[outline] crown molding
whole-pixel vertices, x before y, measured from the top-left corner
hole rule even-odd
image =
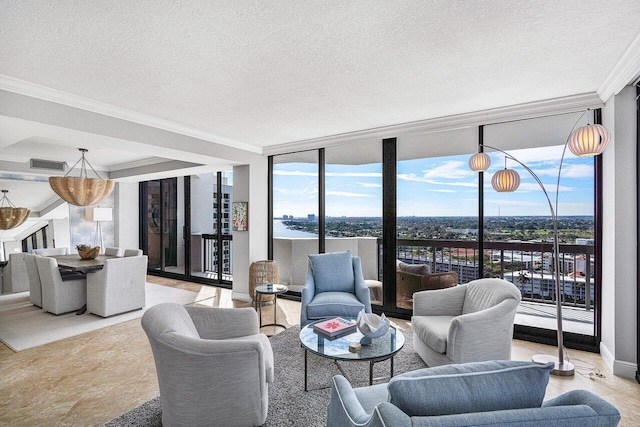
[[[605,102],[612,96],[617,94],[626,86],[632,83],[637,76],[640,69],[640,33],[631,44],[614,67],[601,85],[597,92],[601,99]]]
[[[264,155],[275,155],[339,145],[354,142],[362,142],[409,135],[433,133],[481,125],[486,125],[578,111],[590,108],[598,108],[604,106],[601,98],[595,93],[582,94],[504,107],[411,122],[346,133],[311,139],[297,141],[270,146],[264,148]]]
[[[5,75],[0,75],[0,89],[19,94],[76,108],[112,117],[171,132],[207,141],[258,154],[262,154],[262,148],[252,145],[236,141],[173,122],[90,99]]]

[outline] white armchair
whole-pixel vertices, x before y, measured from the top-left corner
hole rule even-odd
[[[492,360],[510,360],[514,318],[521,299],[520,291],[510,282],[500,279],[478,279],[467,284],[445,289],[416,292],[413,296],[414,300],[412,323],[414,334],[414,348],[429,367],[454,363],[478,362]]]
[[[29,282],[24,259],[24,253],[10,253],[8,263],[3,270],[3,293],[11,293],[27,291],[29,290]]]
[[[42,287],[42,308],[48,312],[55,314],[60,314],[78,310],[86,304],[87,293],[86,280],[83,278],[77,278],[74,280],[62,280],[57,261],[55,258],[37,256],[36,261]]]
[[[94,314],[105,317],[142,308],[146,305],[145,294],[145,289],[147,266],[147,256],[106,259],[103,270],[87,274],[87,311]]]
[[[271,345],[266,335],[259,333],[258,317],[256,311],[250,308],[226,308],[192,307],[171,303],[165,303],[150,307],[142,317],[142,326],[147,335],[153,352],[159,384],[162,413],[162,424],[168,426],[260,426],[266,421],[268,409],[268,384],[274,381],[274,361]]]

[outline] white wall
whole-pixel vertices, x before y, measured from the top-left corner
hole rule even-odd
[[[637,192],[635,179],[636,175],[636,123],[635,88],[629,86],[608,101],[603,111],[603,125],[612,133],[612,142],[603,155],[603,238],[602,331],[601,354],[615,375],[633,378],[637,369],[637,330],[636,326],[637,310],[636,256],[637,252],[636,202]]]
[[[268,187],[266,178],[268,174],[268,162],[267,157],[260,157],[252,161],[249,165],[237,166],[233,168],[233,181],[234,201],[248,201],[248,231],[240,232],[236,231],[232,232],[233,236],[232,264],[233,272],[233,291],[232,298],[237,300],[250,301],[248,281],[249,277],[249,267],[252,262],[267,259],[268,249],[268,214]]]
[[[115,242],[116,246],[124,248],[140,248],[139,239],[139,183],[127,183],[119,182],[116,186],[116,199],[114,216],[115,220]]]
[[[64,218],[62,219],[54,219],[49,221],[50,228],[53,232],[53,239],[55,242],[55,247],[62,247],[71,248],[71,240],[69,222],[69,218]],[[47,235],[48,239],[51,238]]]

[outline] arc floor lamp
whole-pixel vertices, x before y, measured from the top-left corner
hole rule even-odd
[[[522,166],[535,180],[542,190],[548,202],[552,218],[554,239],[553,246],[557,327],[558,357],[544,354],[534,355],[532,359],[534,362],[543,363],[553,362],[555,365],[552,374],[562,376],[569,376],[574,375],[575,369],[573,364],[564,359],[561,295],[560,289],[563,285],[560,276],[558,225],[558,199],[561,171],[567,148],[574,154],[582,157],[593,156],[603,153],[610,140],[610,133],[601,125],[595,124],[581,127],[571,133],[565,144],[559,166],[556,184],[556,191],[555,206],[552,202],[544,185],[535,172],[522,162],[510,154],[498,148],[484,144],[480,145],[481,150],[469,159],[469,168],[477,172],[485,172],[491,164],[491,159],[482,149],[487,148],[505,154],[505,168],[495,173],[492,178],[492,187],[499,192],[513,192],[519,187],[520,179],[517,171],[506,168],[506,158],[514,161]]]

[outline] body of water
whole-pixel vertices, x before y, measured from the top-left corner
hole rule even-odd
[[[274,237],[299,238],[318,238],[318,235],[313,233],[297,230],[293,230],[288,228],[284,225],[282,220],[274,220],[273,223]]]

